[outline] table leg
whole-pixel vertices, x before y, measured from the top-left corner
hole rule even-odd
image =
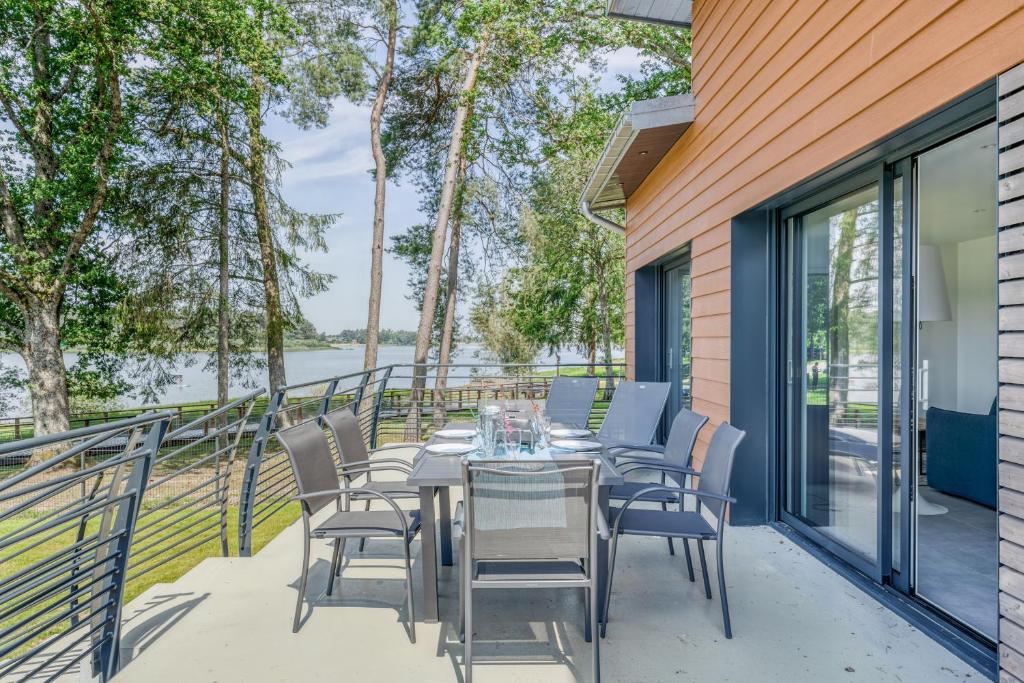
[[[437,623],[439,619],[438,590],[438,576],[436,542],[436,530],[434,504],[434,486],[420,486],[419,491],[421,522],[420,534],[423,588],[424,619],[426,623]]]
[[[448,567],[453,566],[452,541],[451,509],[450,504],[450,489],[447,487],[440,487],[438,495],[438,503],[440,512],[438,520],[440,535],[441,564]]]
[[[595,568],[597,572],[598,586],[597,602],[598,606],[598,623],[603,625],[605,617],[604,611],[606,593],[608,589],[608,578],[609,542],[603,538],[597,537],[597,554]],[[598,490],[598,504],[601,512],[607,520],[609,511],[609,487],[601,486]],[[586,627],[587,642],[590,642],[589,621]]]

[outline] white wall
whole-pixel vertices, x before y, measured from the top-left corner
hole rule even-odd
[[[929,361],[928,393],[930,406],[973,413],[987,414],[997,390],[996,236],[991,235],[959,243],[941,244],[940,250],[953,320],[922,323],[919,335],[919,356]]]
[[[974,413],[987,413],[996,394],[998,369],[996,292],[997,282],[996,236],[992,236],[959,243],[958,254],[957,339],[957,411]]]
[[[919,353],[922,361],[928,360],[928,405],[955,411],[958,407],[957,394],[957,367],[958,355],[957,350],[958,332],[957,328],[959,300],[957,294],[958,272],[958,251],[956,243],[938,245],[942,262],[951,312],[953,320],[922,322],[919,332]]]

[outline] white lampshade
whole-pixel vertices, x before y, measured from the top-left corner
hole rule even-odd
[[[922,322],[947,321],[952,319],[943,265],[939,248],[933,245],[921,245],[918,264],[918,320]]]

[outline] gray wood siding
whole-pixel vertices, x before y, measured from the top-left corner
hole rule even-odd
[[[999,209],[998,213],[1000,261],[999,265],[1000,333],[999,478],[1000,588],[999,657],[1001,682],[1024,680],[1024,333],[1024,236],[1024,63],[999,76]]]

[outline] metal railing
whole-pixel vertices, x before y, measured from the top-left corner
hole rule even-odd
[[[201,401],[130,408],[110,408],[70,414],[69,419],[69,429],[75,429],[122,420],[142,414],[154,412],[171,412],[179,425],[188,421],[199,418],[217,409],[218,405],[216,401]],[[0,417],[0,443],[15,441],[34,436],[35,419],[31,416],[16,416]]]
[[[395,442],[422,441],[446,422],[475,419],[477,404],[483,400],[529,399],[544,401],[556,373],[580,373],[591,367],[585,364],[565,365],[546,365],[427,364],[423,365],[390,365],[364,372],[287,386],[271,396],[249,451],[240,494],[239,513],[239,555],[252,555],[255,530],[286,510],[295,492],[295,485],[287,455],[274,436],[278,430],[316,419],[330,410],[347,407],[356,412],[368,448]],[[605,379],[603,365],[593,366],[593,371],[601,380],[589,421],[591,429],[600,429],[617,380],[622,377],[624,365],[614,363],[611,383]],[[425,375],[434,387],[417,391],[411,388],[416,377]],[[440,388],[436,379],[439,369],[446,376]]]
[[[130,550],[150,472],[172,413],[151,413],[124,420],[0,446],[0,459],[26,463],[19,473],[0,481],[0,678],[21,680],[37,676],[53,679],[88,661],[93,676],[105,681],[117,671],[121,614]]]
[[[239,498],[238,544],[240,557],[250,556],[253,551],[253,532],[287,508],[296,490],[288,456],[274,435],[279,430],[317,419],[329,410],[348,407],[357,413],[368,441],[375,428],[375,421],[380,409],[378,397],[386,386],[390,374],[389,368],[357,373],[286,386],[272,395],[249,448]]]
[[[131,550],[128,579],[132,581],[186,554],[209,545],[223,556],[228,556],[229,501],[232,488],[240,491],[240,486],[232,486],[233,462],[241,444],[251,441],[258,427],[249,420],[257,399],[265,393],[261,388],[185,424],[176,427],[177,415],[172,420],[172,429],[166,434],[154,462]]]

